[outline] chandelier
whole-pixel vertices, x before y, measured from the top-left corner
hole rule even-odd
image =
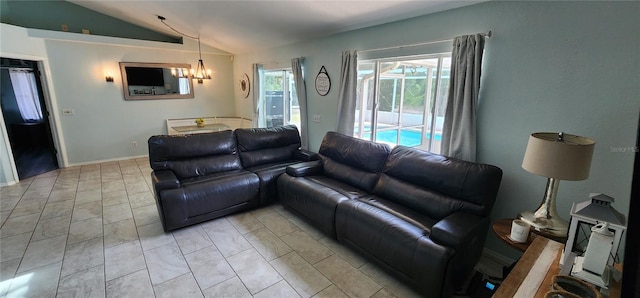
[[[204,79],[211,79],[211,70],[206,68],[203,63],[201,51],[200,35],[195,36],[191,36],[178,31],[165,22],[166,18],[162,16],[158,15],[157,17],[162,23],[173,31],[181,35],[182,36],[197,40],[198,44],[198,48],[199,58],[196,69],[194,71],[193,67],[190,71],[189,77],[192,79],[197,79],[198,83],[202,84]],[[182,76],[187,74],[182,72]]]

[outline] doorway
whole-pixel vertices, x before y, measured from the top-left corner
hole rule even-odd
[[[41,74],[37,61],[7,58],[1,57],[0,62],[0,105],[7,130],[7,134],[18,174],[20,180],[58,169],[57,152],[54,145],[49,116],[44,98]]]
[[[292,72],[290,69],[284,69],[282,70],[265,70],[262,85],[264,89],[264,104],[260,109],[261,117],[264,121],[260,127],[273,127],[292,124],[300,128],[300,110]]]

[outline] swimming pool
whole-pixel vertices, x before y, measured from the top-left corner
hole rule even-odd
[[[400,145],[411,147],[421,145],[422,140],[420,131],[411,130],[405,129],[406,130],[401,130],[399,146]],[[395,144],[397,140],[397,130],[387,130],[385,131],[378,131],[376,135],[376,140],[379,142],[391,143]],[[434,135],[434,141],[439,141],[442,139],[442,135],[439,132]],[[370,139],[372,133],[368,132],[363,134],[363,138]],[[430,133],[426,132],[425,137],[427,140],[430,136]]]

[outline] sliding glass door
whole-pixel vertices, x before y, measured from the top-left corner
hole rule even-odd
[[[449,83],[450,54],[442,54],[416,57],[372,60],[358,62],[358,100],[356,110],[354,130],[354,136],[360,138],[388,144],[392,146],[401,145],[412,147],[416,147],[438,153],[440,149],[441,135]]]
[[[272,127],[284,125],[293,124],[300,128],[300,111],[292,73],[290,69],[283,69],[281,70],[265,70],[263,86],[264,93],[262,97],[263,99],[263,104],[260,110],[262,122],[260,127]]]

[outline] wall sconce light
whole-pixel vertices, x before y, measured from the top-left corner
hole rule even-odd
[[[105,77],[106,82],[114,82],[114,78],[111,72],[107,72],[106,76]]]

